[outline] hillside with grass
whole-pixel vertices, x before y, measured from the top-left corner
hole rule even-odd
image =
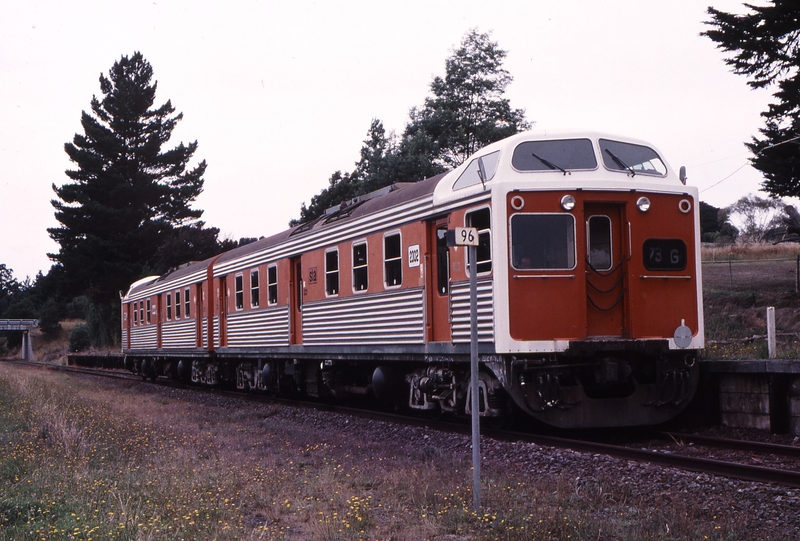
[[[763,358],[767,356],[766,341],[762,338],[766,333],[766,309],[771,306],[775,308],[778,337],[778,357],[800,359],[800,296],[796,291],[797,269],[797,258],[800,253],[800,246],[796,244],[734,244],[704,246],[702,250],[705,327],[707,344],[706,356],[712,358]]]

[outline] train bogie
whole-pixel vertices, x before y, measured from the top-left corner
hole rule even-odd
[[[415,183],[401,183],[341,204],[317,220],[204,261],[189,264],[165,276],[138,281],[122,299],[123,349],[143,375],[166,375],[213,385],[227,382],[241,389],[334,398],[364,395],[417,410],[469,414],[470,273],[477,274],[480,415],[501,418],[516,409],[549,424],[566,427],[654,424],[667,420],[686,406],[697,384],[696,354],[703,345],[697,190],[684,184],[652,147],[641,142],[595,134],[544,135],[526,132],[488,146],[452,172]],[[446,245],[446,232],[457,227],[474,227],[479,240],[475,262],[469,260],[466,248]]]

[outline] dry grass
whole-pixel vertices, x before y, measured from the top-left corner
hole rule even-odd
[[[576,479],[570,473],[542,475],[532,471],[483,470],[483,512],[473,513],[468,448],[448,451],[404,438],[402,429],[388,426],[370,438],[354,436],[347,419],[336,415],[315,421],[292,413],[292,409],[200,403],[187,393],[171,392],[136,384],[99,383],[47,372],[23,372],[0,364],[0,540],[107,539],[139,540],[308,539],[328,541],[366,539],[463,539],[548,540],[727,539],[728,527],[688,507],[653,509],[634,502],[625,486],[605,477]]]
[[[733,260],[753,260],[776,259],[793,259],[800,255],[800,245],[796,243],[784,243],[780,244],[762,243],[735,243],[731,244],[704,244],[701,249],[701,260],[704,262],[715,262]]]
[[[705,357],[719,359],[766,358],[768,354],[765,338],[744,342],[755,336],[766,337],[766,307],[771,306],[776,308],[776,326],[779,333],[800,333],[800,296],[796,292],[796,258],[800,253],[800,245],[787,243],[778,245],[766,244],[738,244],[718,246],[704,245],[702,249],[705,326],[707,345]],[[778,358],[800,358],[800,339],[788,335],[779,338],[777,352]]]

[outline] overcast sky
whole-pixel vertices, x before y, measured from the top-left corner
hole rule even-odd
[[[410,108],[422,104],[434,75],[444,75],[444,63],[470,28],[489,33],[508,54],[504,65],[514,78],[505,95],[539,127],[601,130],[651,141],[674,168],[686,164],[690,183],[699,187],[703,201],[722,207],[760,188],[761,175],[749,166],[743,142],[756,134],[772,91],[750,91],[744,77],[730,73],[714,43],[702,36],[708,3],[726,11],[745,12],[740,0],[593,0],[395,1],[95,0],[0,0],[0,260],[21,280],[51,266],[46,254],[59,251],[45,229],[55,226],[52,185],[67,182],[64,171],[72,167],[62,147],[81,131],[80,114],[100,92],[98,79],[122,56],[140,51],[152,65],[157,83],[156,106],[169,100],[184,116],[167,147],[198,140],[195,162],[206,159],[205,190],[196,203],[208,225],[220,228],[222,238],[258,237],[280,232],[336,170],[351,171],[373,117],[381,119],[388,131],[403,132]]]

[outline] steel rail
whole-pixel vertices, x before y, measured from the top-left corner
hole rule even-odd
[[[733,450],[737,450],[748,451],[761,454],[771,454],[788,457],[800,458],[800,446],[795,446],[752,441],[740,440],[674,432],[650,432],[649,436],[665,441],[672,441],[679,444],[688,443],[693,443],[698,445]]]

